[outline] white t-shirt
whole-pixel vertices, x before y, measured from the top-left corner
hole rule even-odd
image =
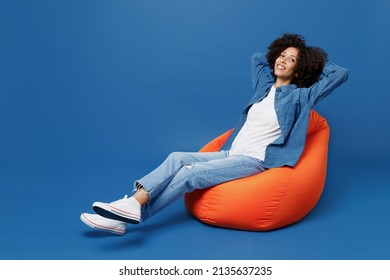
[[[250,156],[263,160],[264,160],[266,147],[280,136],[281,132],[274,106],[275,94],[276,89],[273,85],[268,95],[261,101],[252,105],[248,112],[247,119],[245,123],[237,135],[232,144],[230,152],[231,155],[238,154]]]

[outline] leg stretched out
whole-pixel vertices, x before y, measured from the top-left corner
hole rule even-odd
[[[241,155],[237,155],[229,156],[229,152],[224,151],[211,153],[187,153],[177,152],[170,154],[163,163],[149,174],[134,183],[134,194],[130,197],[126,197],[110,203],[96,202],[93,205],[94,211],[101,216],[111,220],[116,220],[122,222],[136,224],[142,220],[144,221],[185,195],[185,193],[190,192],[196,189],[203,189],[228,181],[252,175],[261,172],[265,170],[261,161],[255,158]]]

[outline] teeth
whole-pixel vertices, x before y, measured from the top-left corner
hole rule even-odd
[[[279,65],[277,65],[278,68],[284,70],[286,69],[282,66],[280,65]]]

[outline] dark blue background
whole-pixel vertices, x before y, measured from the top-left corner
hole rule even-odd
[[[389,86],[390,3],[384,0],[350,2],[340,0],[318,1],[302,0],[256,1],[190,0],[142,1],[126,0],[30,1],[15,0],[0,2],[0,218],[0,259],[379,259],[389,259],[390,163]],[[91,211],[91,202],[98,200],[112,201],[129,192],[133,181],[155,167],[170,151],[195,151],[210,140],[233,126],[251,94],[249,60],[253,52],[265,51],[271,41],[285,32],[301,33],[306,37],[308,44],[318,45],[327,51],[331,60],[350,69],[350,80],[315,108],[330,121],[331,133],[327,184],[319,204],[302,222],[284,229],[265,233],[238,231],[209,227],[198,222],[187,214],[181,201],[141,226],[130,228],[127,236],[119,237],[93,232],[79,221],[80,212]]]

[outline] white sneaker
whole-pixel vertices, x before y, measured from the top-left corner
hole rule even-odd
[[[88,226],[95,229],[104,231],[120,235],[124,235],[126,232],[126,223],[119,221],[105,218],[101,216],[96,214],[82,213],[80,217],[81,221],[82,221]]]
[[[141,206],[135,198],[131,197],[129,199],[127,195],[125,197],[116,201],[109,203],[97,202],[93,203],[93,208],[96,213],[106,218],[120,221],[133,224],[138,224],[141,219]]]

